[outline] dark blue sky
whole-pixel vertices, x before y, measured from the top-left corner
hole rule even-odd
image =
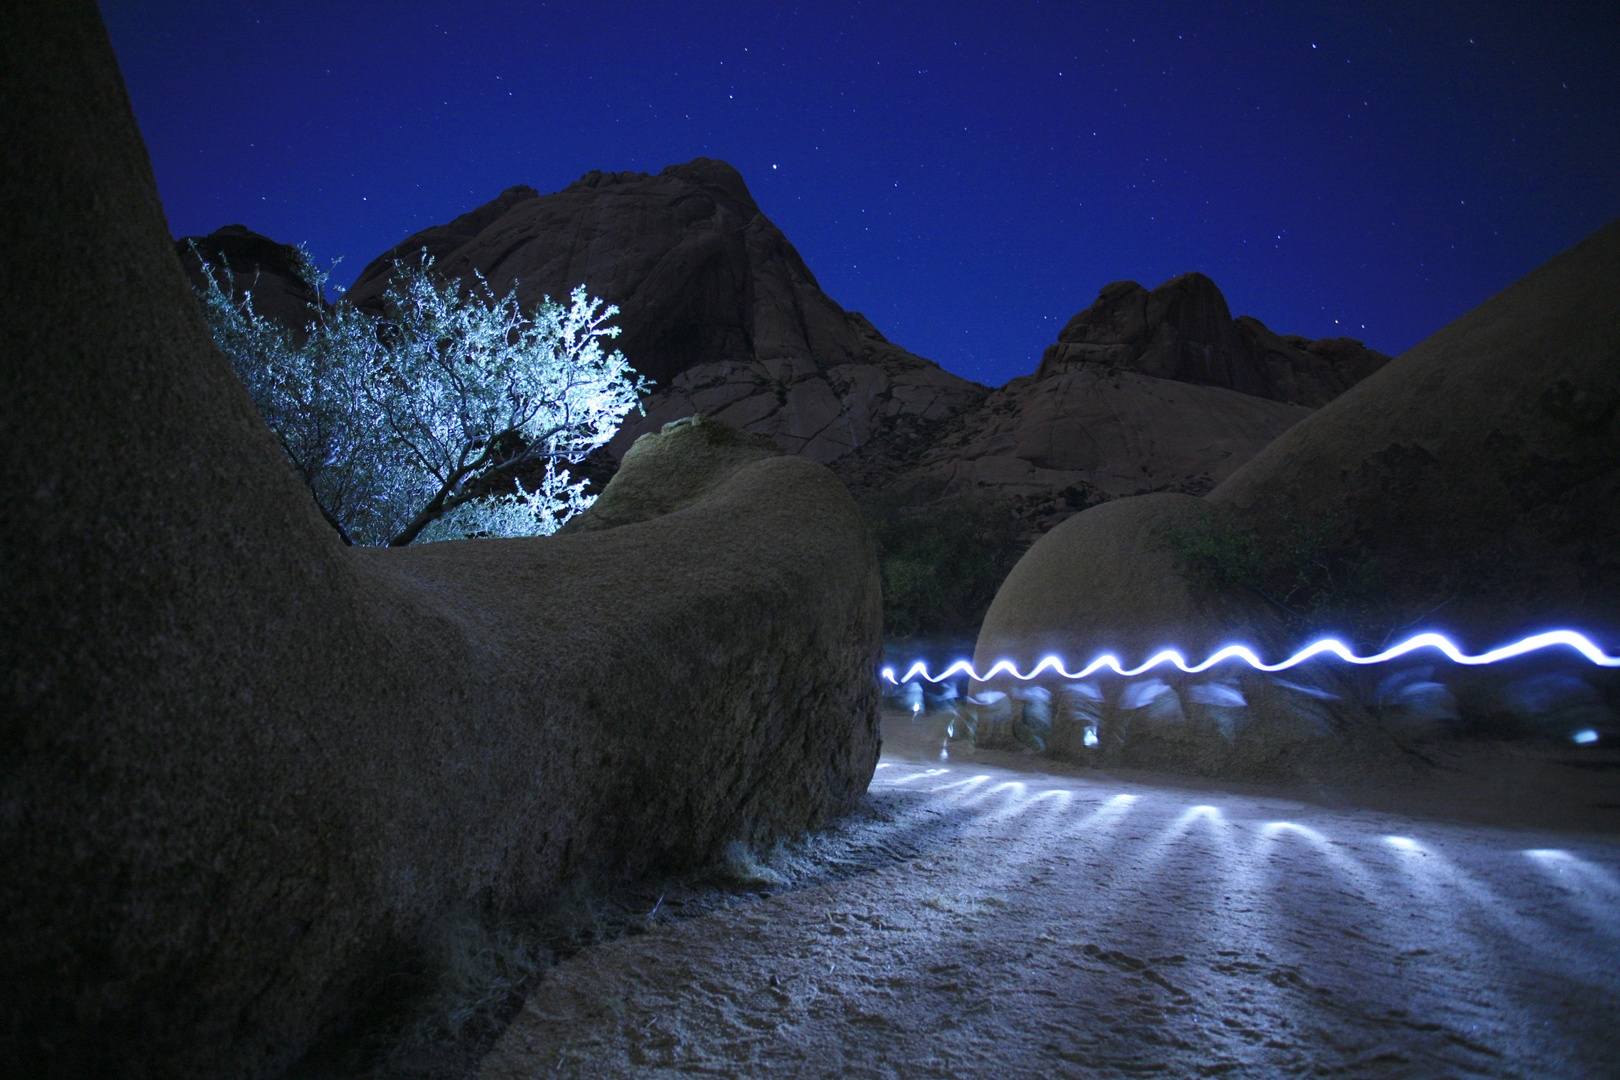
[[[1131,277],[1151,287],[1188,269],[1211,275],[1234,308],[1284,333],[1353,336],[1395,354],[1620,214],[1620,22],[1611,3],[970,3],[746,2],[351,3],[103,0],[102,6],[176,235],[203,233],[235,221],[285,242],[306,242],[319,261],[345,257],[333,279],[345,286],[370,259],[418,228],[446,221],[520,182],[553,192],[592,169],[651,171],[701,155],[731,161],[835,301],[865,313],[889,338],[959,374],[994,385],[1034,369],[1042,349],[1105,282]]]

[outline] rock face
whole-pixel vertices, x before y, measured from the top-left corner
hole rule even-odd
[[[1204,494],[1293,424],[1389,360],[1348,337],[1311,342],[1298,336],[1279,337],[1251,316],[1232,319],[1223,295],[1206,276],[1189,272],[1150,291],[1129,280],[1104,286],[1096,302],[1071,320],[1032,376],[1016,378],[921,435],[916,423],[893,424],[834,465],[852,489],[896,484],[973,491],[1011,500],[1035,532],[1043,532],[1079,510],[1107,499],[1153,491]]]
[[[767,361],[698,363],[676,375],[665,392],[653,395],[645,404],[646,417],[627,422],[607,448],[611,454],[620,455],[642,434],[676,418],[702,411],[744,430],[768,435],[786,451],[827,463],[838,459],[899,424],[947,420],[984,397],[985,389],[928,364],[923,367],[902,350],[887,343],[858,313],[848,313],[848,323],[868,345],[858,358],[820,370],[813,359],[789,358]]]
[[[648,403],[646,417],[629,422],[608,449],[620,460],[637,438],[678,417],[704,412],[740,429],[770,435],[783,450],[825,462],[845,454],[895,417],[942,418],[981,398],[986,390],[890,343],[858,313],[846,312],[823,293],[796,250],[759,209],[737,171],[724,162],[701,158],[656,174],[591,172],[560,192],[543,196],[521,186],[448,224],[413,235],[368,266],[346,297],[363,306],[376,303],[386,288],[395,260],[426,247],[443,271],[458,276],[477,270],[500,292],[516,281],[524,304],[564,297],[577,285],[621,308],[622,335],[613,343],[661,389]]]
[[[1132,280],[1105,285],[1093,305],[1074,316],[1043,354],[1038,380],[1075,364],[1098,364],[1178,381],[1224,387],[1252,395],[1313,407],[1322,405],[1390,360],[1349,337],[1312,341],[1296,336],[1279,337],[1251,316],[1233,320],[1223,294],[1207,276],[1187,272],[1150,291]]]
[[[924,453],[915,472],[957,486],[975,485],[1011,496],[1074,488],[1104,499],[1163,488],[1199,493],[1207,490],[1287,428],[1307,416],[1310,410],[1214,386],[1205,386],[1091,364],[1042,366],[1045,373],[1014,379],[964,415],[961,424]]]
[[[1,652],[5,735],[0,771],[0,1056],[18,1076],[265,1077],[280,1074],[322,1030],[340,1029],[372,988],[419,954],[448,910],[500,913],[547,901],[566,881],[700,862],[732,840],[758,841],[838,814],[864,791],[876,758],[877,577],[857,508],[826,468],[793,456],[733,462],[694,485],[701,493],[661,515],[567,537],[434,544],[414,549],[345,549],[324,523],[205,330],[177,262],[113,53],[92,3],[35,6],[0,42],[6,159],[0,181],[8,222],[0,321],[19,363],[0,364]],[[72,431],[76,453],[52,453]]]
[[[206,285],[202,267],[203,261],[228,273],[233,296],[239,299],[251,292],[257,314],[277,320],[294,331],[302,331],[313,319],[320,300],[312,283],[306,280],[299,266],[296,249],[254,232],[239,224],[225,226],[203,237],[183,237],[173,243],[194,289]]]

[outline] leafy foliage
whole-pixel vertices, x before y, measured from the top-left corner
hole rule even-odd
[[[563,468],[608,441],[645,386],[620,352],[604,353],[600,340],[621,332],[604,324],[618,311],[575,288],[566,307],[546,299],[532,314],[521,310],[514,287],[498,298],[479,274],[463,285],[435,280],[430,259],[398,267],[380,318],[321,296],[327,278],[299,248],[299,270],[321,298],[316,318],[300,333],[253,311],[251,289],[237,300],[222,272],[203,262],[206,282],[197,292],[215,338],[327,518],[351,543],[404,545],[418,539],[549,534],[592,500]],[[519,469],[543,464],[541,483],[529,492],[514,478]]]
[[[893,491],[868,495],[862,505],[877,546],[883,582],[886,633],[898,637],[973,629],[979,624],[998,589],[1023,551],[1015,516],[1005,503],[964,498],[920,504]]]
[[[1297,627],[1316,629],[1337,621],[1363,639],[1375,639],[1388,614],[1381,600],[1382,572],[1377,557],[1362,547],[1335,541],[1338,531],[1332,522],[1306,522],[1287,516],[1281,530],[1266,536],[1240,531],[1227,516],[1211,513],[1189,529],[1166,528],[1165,542],[1180,558],[1184,578],[1197,588],[1246,590],[1264,599]]]

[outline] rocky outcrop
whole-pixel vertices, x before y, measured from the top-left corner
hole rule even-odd
[[[1010,495],[1079,488],[1109,498],[1163,488],[1199,493],[1206,491],[1287,428],[1310,414],[1306,408],[1267,400],[1220,387],[1204,386],[1091,364],[1045,368],[1046,374],[1014,379],[964,415],[961,426],[923,454],[916,471],[957,486],[974,485]]]
[[[786,451],[829,463],[900,427],[949,419],[983,398],[986,390],[931,365],[921,366],[895,347],[888,345],[859,313],[848,313],[847,320],[871,346],[860,358],[821,369],[806,360],[698,363],[676,375],[666,390],[652,395],[645,403],[645,417],[628,420],[607,447],[609,454],[619,456],[643,434],[673,419],[702,412],[747,431],[767,435]]]
[[[931,428],[908,420],[891,425],[836,462],[835,468],[853,489],[894,485],[978,493],[1012,502],[1030,529],[1040,534],[1086,506],[1121,496],[1157,491],[1205,494],[1290,426],[1389,360],[1350,338],[1312,340],[1274,335],[1257,318],[1232,319],[1223,296],[1208,277],[1190,272],[1149,291],[1132,281],[1106,285],[1093,305],[1073,318],[1032,375],[1017,378]]]
[[[875,569],[856,506],[825,467],[784,455],[730,464],[694,484],[695,497],[655,517],[562,537],[440,543],[405,549],[345,549],[323,520],[208,335],[180,271],[114,56],[92,3],[35,5],[0,39],[0,122],[8,152],[0,192],[8,211],[0,323],[15,363],[0,364],[0,574],[0,682],[5,733],[0,779],[0,1057],[14,1076],[265,1077],[280,1074],[321,1031],[339,1031],[372,992],[418,961],[448,912],[505,913],[544,903],[569,881],[699,863],[731,841],[760,842],[850,808],[875,767],[879,600]]]
[[[203,263],[227,272],[233,296],[240,299],[251,292],[255,313],[278,321],[298,333],[314,320],[321,301],[313,284],[303,274],[296,247],[278,242],[235,223],[201,237],[184,237],[173,242],[193,289],[205,287]]]
[[[577,284],[620,308],[618,348],[658,386],[643,418],[630,420],[608,449],[620,460],[637,438],[681,417],[704,411],[739,429],[770,436],[783,450],[825,463],[847,453],[897,417],[943,418],[980,399],[986,391],[887,341],[862,315],[845,311],[825,294],[793,246],[759,209],[738,172],[725,162],[700,158],[656,174],[591,172],[560,192],[541,196],[529,188],[511,188],[498,199],[449,223],[412,236],[369,265],[346,296],[362,306],[375,305],[387,287],[395,260],[426,248],[442,271],[456,276],[479,272],[501,293],[515,282],[522,303],[565,297]]]
[[[1206,492],[1283,430],[1388,359],[1348,338],[1317,341],[1275,335],[1255,318],[1232,319],[1221,291],[1203,274],[1185,274],[1150,291],[1133,282],[1115,282],[1070,322],[1034,373],[993,391],[959,378],[889,342],[869,321],[828,298],[789,241],[759,210],[739,173],[724,162],[700,158],[655,174],[593,172],[553,195],[515,186],[481,208],[411,236],[370,263],[346,297],[364,307],[377,308],[398,260],[427,253],[447,275],[481,273],[498,292],[515,284],[524,304],[566,295],[576,284],[621,307],[618,347],[658,386],[607,447],[574,471],[603,483],[638,438],[699,412],[772,440],[780,450],[830,464],[852,489],[944,490],[1014,500],[1037,533],[1098,500],[1147,491]],[[220,246],[230,228],[207,239],[223,251],[239,281],[250,270],[270,275],[271,261],[239,235],[240,252]]]
[[[1464,315],[1279,436],[1200,500],[1162,495],[1119,500],[1083,511],[1041,539],[1010,574],[985,617],[974,656],[981,668],[1007,658],[1026,668],[1055,651],[1077,666],[1108,650],[1135,665],[1162,647],[1179,647],[1194,663],[1222,644],[1238,639],[1278,659],[1326,627],[1373,644],[1422,629],[1441,629],[1474,652],[1550,627],[1577,626],[1620,653],[1620,222],[1615,222]],[[1116,748],[1128,762],[1232,774],[1326,767],[1327,735],[1367,752],[1420,760],[1397,743],[1439,717],[1457,718],[1448,688],[1419,673],[1381,672],[1374,692],[1325,662],[1289,678],[1329,680],[1326,692],[1264,679],[1235,664],[1196,679],[1159,672],[1121,687],[1119,679],[1046,688],[1065,697],[1069,725],[1092,723],[1088,755],[1109,753],[1096,722],[1134,723],[1147,741],[1122,735]],[[1357,603],[1338,605],[1324,576],[1319,611],[1290,611],[1285,588],[1307,585],[1325,567],[1343,584],[1347,568],[1369,579]],[[1265,577],[1248,564],[1276,564],[1283,588],[1267,594]],[[1188,579],[1195,559],[1222,563],[1226,573]],[[1311,750],[1279,758],[1275,747],[1309,744]],[[1184,541],[1208,525],[1202,553]],[[1470,691],[1485,700],[1498,691],[1478,680]],[[1042,704],[1036,713],[1057,724],[1058,705]]]
[[[1312,407],[1323,405],[1387,364],[1391,358],[1356,339],[1341,337],[1312,340],[1299,335],[1276,335],[1253,316],[1239,316],[1234,322],[1238,338],[1267,379],[1270,393],[1261,395]]]
[[[1195,271],[1172,279],[1150,291],[1132,280],[1104,285],[1093,305],[1074,316],[1043,354],[1038,380],[1075,365],[1100,365],[1183,382],[1224,387],[1251,395],[1313,407],[1322,405],[1390,360],[1349,337],[1312,341],[1296,336],[1279,337],[1253,317],[1232,318],[1224,296],[1209,278]]]
[[[1130,281],[1105,287],[1098,302],[1072,320],[1057,344],[1048,348],[1036,373],[975,396],[902,358],[884,353],[882,336],[855,312],[845,317],[873,348],[862,361],[837,364],[821,375],[784,373],[781,365],[727,361],[693,365],[650,401],[646,420],[629,422],[612,447],[617,454],[638,434],[691,411],[707,411],[748,430],[770,433],[785,450],[838,464],[839,474],[853,487],[937,485],[1029,500],[1073,490],[1089,502],[1149,490],[1207,491],[1282,431],[1389,360],[1350,338],[1312,340],[1274,335],[1257,318],[1232,319],[1218,288],[1202,274],[1186,274],[1150,292]]]

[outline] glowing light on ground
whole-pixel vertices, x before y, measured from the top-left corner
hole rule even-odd
[[[1574,733],[1571,737],[1573,742],[1583,745],[1587,745],[1597,742],[1599,738],[1599,733],[1592,729],[1584,729]]]
[[[1169,830],[1172,835],[1179,835],[1186,832],[1195,823],[1201,820],[1211,827],[1227,828],[1227,824],[1220,810],[1216,807],[1209,805],[1195,805],[1187,808],[1175,819]]]
[[[1065,679],[1081,679],[1106,668],[1124,677],[1133,677],[1167,663],[1189,674],[1198,674],[1228,660],[1239,660],[1260,671],[1273,672],[1291,668],[1319,656],[1330,655],[1348,663],[1364,665],[1384,663],[1422,649],[1435,649],[1456,664],[1481,665],[1498,663],[1547,648],[1562,646],[1572,649],[1592,663],[1604,667],[1620,667],[1620,656],[1610,656],[1583,634],[1569,630],[1555,630],[1526,637],[1517,642],[1476,655],[1465,654],[1445,636],[1433,632],[1419,634],[1375,655],[1359,656],[1337,639],[1320,639],[1280,663],[1266,664],[1249,647],[1235,644],[1224,647],[1197,665],[1189,665],[1181,653],[1172,649],[1162,650],[1137,667],[1126,669],[1113,654],[1102,654],[1076,673],[1067,670],[1058,656],[1045,656],[1028,674],[1019,672],[1011,660],[999,661],[981,676],[968,660],[956,661],[938,675],[930,674],[925,661],[917,661],[897,680],[894,667],[882,668],[882,679],[899,686],[920,679],[936,684],[959,674],[977,682],[984,682],[1003,674],[1027,682],[1046,672]]]
[[[1572,874],[1583,882],[1583,886],[1596,893],[1606,895],[1609,903],[1620,901],[1620,879],[1609,871],[1562,849],[1529,849],[1522,853],[1543,868],[1566,876]],[[1620,934],[1620,926],[1614,926],[1613,920],[1609,920],[1614,934]]]
[[[1260,828],[1253,854],[1264,861],[1279,860],[1288,866],[1289,848],[1298,843],[1306,844],[1334,870],[1340,880],[1339,897],[1362,904],[1376,904],[1384,890],[1366,868],[1342,849],[1348,845],[1343,841],[1331,840],[1314,828],[1291,821],[1272,821]]]
[[[1110,833],[1126,816],[1138,799],[1135,795],[1119,794],[1096,806],[1088,813],[1074,820],[1060,835],[1071,838],[1083,837],[1094,846],[1093,850],[1105,850],[1111,841]]]
[[[962,801],[964,805],[974,807],[1017,806],[1026,801],[1026,784],[1018,781],[1002,781],[992,785],[980,788]],[[981,818],[987,819],[998,816],[990,813],[984,813]]]
[[[918,779],[939,776],[950,771],[946,768],[931,768],[888,780],[892,784],[902,784]]]
[[[957,788],[963,789],[963,792],[975,791],[984,784],[990,781],[991,777],[983,774],[941,784],[927,790],[937,792]]]

